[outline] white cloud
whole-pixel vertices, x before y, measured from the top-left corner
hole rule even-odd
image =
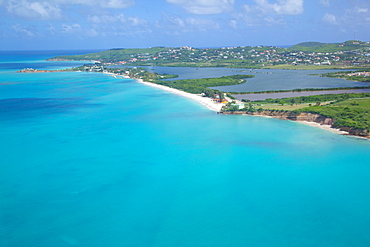
[[[97,24],[103,23],[107,23],[122,22],[123,23],[127,21],[124,15],[122,14],[118,14],[120,15],[102,15],[100,16],[96,15],[92,16],[88,16],[88,21]]]
[[[368,13],[368,9],[366,8],[357,8],[357,12],[360,13]]]
[[[33,30],[31,29],[33,28],[21,26],[20,24],[15,24],[17,25],[13,25],[12,28],[15,32],[23,36],[26,35],[26,36],[31,38],[39,35]]]
[[[333,25],[337,25],[338,23],[335,15],[329,14],[327,12],[323,18],[323,22],[324,21],[328,23]]]
[[[351,8],[345,10],[344,14],[341,15],[341,19],[340,20],[342,25],[348,26],[348,28],[352,27],[361,27],[363,31],[364,30],[369,30],[369,26],[370,10],[369,12],[370,7],[370,3],[356,5]]]
[[[15,16],[28,19],[37,19],[41,20],[54,19],[58,19],[63,16],[62,12],[63,8],[73,5],[86,5],[92,7],[118,9],[127,8],[135,4],[133,0],[86,0],[10,0],[8,1],[0,0],[0,7],[4,7],[9,13]]]
[[[185,25],[185,23],[181,18],[177,17],[173,18],[175,19],[170,20],[170,24],[171,23],[175,26],[180,27],[184,27]]]
[[[62,24],[62,27],[61,32],[64,33],[65,33],[69,34],[77,32],[81,30],[81,26],[78,24],[74,24],[70,25],[66,24]]]
[[[235,19],[229,21],[229,26],[233,28],[233,29],[237,29],[237,24],[238,24],[237,20],[233,20]]]
[[[60,18],[61,16],[61,10],[59,6],[57,5],[53,5],[47,2],[30,2],[26,0],[18,1],[14,1],[12,0],[7,3],[6,8],[8,12],[14,15],[21,17],[32,19],[44,19],[42,20],[49,19]]]
[[[218,14],[232,10],[234,4],[234,0],[167,0],[168,3],[172,3],[173,4],[178,5],[183,8],[187,11],[194,14]]]
[[[86,35],[90,37],[94,37],[98,36],[98,32],[94,29],[90,29],[86,31]]]
[[[329,7],[330,7],[330,0],[320,0],[319,2],[322,6]]]
[[[133,1],[129,0],[109,0],[107,1],[96,1],[104,8],[115,8],[113,9],[120,8],[126,8],[132,6],[134,4]]]
[[[157,22],[156,27],[160,29],[164,29],[167,34],[176,34],[194,32],[199,32],[199,31],[203,32],[208,30],[212,30],[219,29],[220,27],[221,26],[217,23],[211,20],[202,18],[192,17],[185,18],[181,18],[177,16],[168,16],[166,14],[162,20]]]
[[[304,10],[303,5],[303,0],[278,0],[278,3],[271,3],[267,0],[255,0],[253,1],[257,4],[255,5],[244,5],[244,9],[249,13],[254,12],[259,12],[267,14],[292,15],[295,15],[302,14]]]
[[[47,28],[47,29],[51,35],[55,35],[55,31],[56,31],[55,27],[51,24],[48,24],[46,28]]]
[[[146,25],[147,23],[147,21],[138,17],[131,17],[127,18],[128,20],[131,24],[131,25],[136,26]]]
[[[242,6],[244,11],[233,17],[241,21],[248,26],[278,26],[282,27],[287,24],[286,16],[293,15],[301,15],[304,11],[303,4],[303,0],[275,0],[274,2],[271,0],[253,0],[254,4],[248,4]]]
[[[133,0],[49,0],[49,2],[53,2],[57,4],[66,5],[78,5],[99,6],[105,8],[126,8],[130,7],[135,4]]]
[[[268,16],[263,19],[265,24],[269,26],[277,25],[281,25],[280,26],[285,24],[285,20],[281,18],[273,16]]]
[[[212,20],[196,18],[187,18],[185,22],[187,26],[189,26],[193,28],[195,28],[199,30],[213,29],[217,29],[220,28],[219,24],[212,21]]]
[[[112,23],[117,23],[115,22],[123,23],[127,23],[133,26],[143,26],[147,24],[147,21],[138,17],[130,17],[126,18],[123,14],[118,14],[120,15],[102,15],[100,16],[96,15],[92,16],[88,16],[88,21],[95,24]]]

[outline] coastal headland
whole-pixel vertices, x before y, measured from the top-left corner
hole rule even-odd
[[[154,80],[147,77],[139,78],[128,71],[126,71],[127,75],[124,76],[127,78],[133,78],[138,82],[177,94],[186,97],[190,98],[208,107],[208,108],[221,114],[247,114],[245,115],[272,117],[287,120],[295,121],[315,127],[319,127],[323,129],[331,131],[338,134],[352,135],[366,138],[370,138],[370,133],[366,127],[366,124],[359,127],[353,126],[337,126],[336,119],[318,113],[289,111],[278,110],[260,109],[256,110],[250,102],[248,107],[248,102],[243,102],[231,97],[225,97],[225,101],[220,102],[219,98],[205,97],[205,94],[196,94],[183,91],[172,87],[176,82],[175,80],[173,84],[161,85],[159,81]],[[342,94],[336,94],[336,89],[334,95],[330,94],[333,91],[322,91],[327,94],[322,95],[320,91],[313,91],[311,96],[307,97],[321,97],[322,100],[329,99],[339,101],[343,98],[344,100],[352,97],[370,97],[370,93],[364,93],[360,91],[361,89],[356,89],[353,91],[342,91]],[[298,102],[302,103],[302,101],[311,102],[310,99],[293,97],[292,102],[299,106]],[[242,107],[246,108],[245,111],[238,111],[236,108]],[[223,92],[218,92],[218,96],[224,94]],[[319,92],[316,96],[314,92]],[[315,98],[311,100],[317,101],[317,99]],[[323,106],[327,104],[323,102]],[[116,76],[118,74],[112,73]],[[306,102],[305,106],[308,106]],[[148,82],[150,80],[153,82]]]
[[[62,71],[73,71],[100,72],[135,79],[137,82],[165,90],[194,100],[219,113],[228,114],[242,114],[266,116],[297,121],[307,123],[324,128],[338,129],[337,133],[346,133],[369,138],[370,121],[369,116],[369,102],[354,99],[359,98],[370,98],[370,93],[366,93],[370,88],[365,85],[361,87],[315,88],[299,88],[289,91],[289,97],[281,90],[263,92],[267,95],[255,92],[239,92],[235,93],[218,90],[221,86],[229,86],[246,83],[246,78],[254,77],[254,75],[235,75],[216,78],[187,79],[183,80],[165,80],[176,78],[178,75],[158,74],[136,66],[212,67],[282,69],[330,69],[337,68],[354,69],[358,71],[319,74],[324,77],[333,77],[362,82],[368,82],[370,62],[368,54],[370,42],[354,41],[345,41],[347,42],[330,44],[306,42],[298,44],[289,48],[283,48],[263,46],[253,47],[235,47],[208,49],[200,49],[189,47],[172,48],[164,47],[154,47],[145,49],[113,49],[101,52],[82,55],[68,56],[60,56],[47,59],[51,61],[74,60],[95,62],[76,68]],[[25,69],[17,72],[24,73],[37,73],[60,72],[60,71]],[[267,102],[261,102],[262,95]],[[259,98],[252,100],[251,96]],[[113,66],[120,64],[120,68]],[[285,105],[292,105],[288,109]],[[358,89],[363,89],[360,94]],[[272,98],[277,98],[274,102]]]
[[[335,119],[323,116],[324,115],[304,112],[302,113],[295,113],[287,111],[266,110],[257,112],[251,111],[234,111],[232,112],[222,111],[219,113],[230,115],[242,114],[246,115],[266,117],[270,117],[285,120],[289,120],[294,121],[315,127],[318,127],[325,130],[331,131],[331,132],[343,135],[351,135],[366,138],[370,138],[370,132],[366,129],[362,129],[347,127],[343,127],[337,128],[333,127]]]
[[[295,121],[307,124],[340,134],[346,134],[370,138],[368,128],[360,128],[353,126],[342,126],[338,127],[335,123],[337,119],[322,115],[318,113],[314,114],[307,112],[303,112],[297,115],[297,112],[277,110],[272,109],[256,110],[252,104],[257,104],[254,102],[246,102],[240,101],[232,95],[216,90],[210,89],[207,87],[218,86],[221,80],[221,85],[228,81],[226,85],[245,83],[244,77],[248,77],[248,75],[238,75],[229,77],[188,80],[163,81],[163,79],[177,77],[174,75],[162,75],[155,73],[149,72],[142,68],[126,68],[122,69],[112,68],[106,68],[102,65],[91,65],[64,70],[43,70],[25,69],[18,72],[27,73],[44,73],[53,72],[74,71],[101,72],[116,77],[122,77],[134,79],[139,83],[158,88],[185,97],[189,98],[205,106],[209,109],[218,113],[225,114],[244,114],[256,116],[265,116]],[[324,90],[313,90],[311,93],[320,98],[320,92]],[[299,100],[295,100],[296,96],[292,98],[284,99],[286,101],[290,100],[298,105]],[[241,108],[247,108],[243,110],[237,110]],[[326,94],[321,97],[327,97]],[[339,97],[344,94],[338,94]],[[370,97],[370,94],[365,96]]]

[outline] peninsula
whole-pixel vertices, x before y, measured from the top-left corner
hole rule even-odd
[[[139,82],[158,87],[193,99],[220,113],[227,114],[242,114],[268,116],[284,119],[307,122],[314,122],[335,128],[353,135],[370,138],[370,101],[370,93],[356,93],[360,87],[352,88],[335,88],[338,92],[334,94],[326,93],[325,90],[334,90],[326,88],[296,89],[291,91],[299,92],[308,91],[317,95],[285,98],[258,100],[246,100],[240,101],[236,99],[240,95],[253,92],[226,93],[212,88],[213,87],[245,83],[247,79],[254,75],[239,75],[225,76],[218,78],[208,78],[181,80],[165,80],[177,78],[177,75],[160,74],[149,72],[145,69],[133,66],[172,66],[249,68],[292,69],[331,69],[336,68],[357,69],[353,71],[323,74],[319,76],[335,77],[364,82],[369,82],[370,64],[370,43],[352,40],[341,43],[328,44],[315,42],[306,42],[287,48],[281,48],[269,46],[247,47],[234,47],[199,49],[185,46],[178,48],[156,47],[144,49],[113,49],[101,52],[74,56],[58,56],[48,60],[88,60],[96,62],[67,70],[74,71],[101,72],[135,79]],[[351,93],[339,91],[344,89],[355,90]],[[270,93],[277,93],[282,91],[266,91]],[[361,88],[369,90],[370,86]]]

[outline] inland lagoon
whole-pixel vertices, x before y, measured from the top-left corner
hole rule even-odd
[[[334,78],[320,77],[319,74],[334,72],[341,70],[293,70],[271,69],[248,69],[226,68],[205,68],[183,67],[146,67],[147,69],[158,73],[176,74],[180,77],[169,80],[191,79],[206,78],[211,78],[224,76],[241,74],[254,75],[254,78],[248,78],[246,83],[231,86],[213,87],[216,89],[226,92],[255,92],[271,90],[287,90],[311,88],[327,88],[350,87],[365,87],[369,86],[369,83],[349,81],[342,79]]]
[[[359,138],[344,136],[294,122],[268,118],[238,115],[232,116],[218,114],[193,100],[139,83],[132,79],[116,78],[100,73],[73,72],[29,74],[15,71],[28,67],[43,69],[76,66],[76,62],[47,62],[43,60],[61,53],[50,52],[1,56],[0,69],[0,138],[1,142],[0,157],[0,245],[8,247],[19,246],[139,246],[162,247],[187,246],[370,246],[370,204],[370,142]]]

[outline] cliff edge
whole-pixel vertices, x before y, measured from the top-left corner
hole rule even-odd
[[[220,114],[229,114],[231,115],[242,114],[258,116],[267,116],[286,120],[301,121],[314,122],[318,123],[322,125],[330,125],[333,129],[334,122],[335,124],[335,119],[329,118],[319,114],[307,113],[306,112],[300,113],[293,112],[289,111],[273,110],[265,110],[261,111],[221,111]],[[366,129],[359,129],[348,127],[340,127],[339,130],[343,131],[348,132],[349,135],[353,135],[368,138],[370,138],[370,132]]]

